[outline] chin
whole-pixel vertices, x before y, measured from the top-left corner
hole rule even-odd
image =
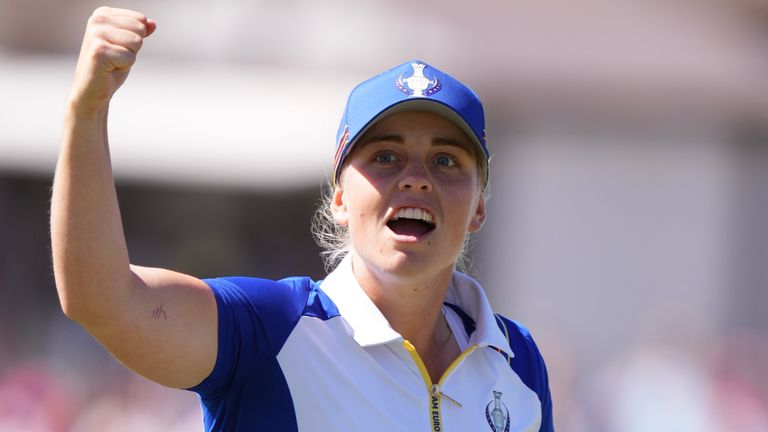
[[[449,268],[452,271],[455,266],[455,261],[447,260],[443,257],[432,254],[426,254],[423,252],[405,251],[397,250],[390,253],[379,261],[379,268],[382,272],[403,277],[422,276],[431,272],[435,274],[441,273]]]

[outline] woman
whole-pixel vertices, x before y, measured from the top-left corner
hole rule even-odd
[[[65,131],[53,189],[51,217],[54,268],[63,311],[91,333],[126,366],[159,384],[196,391],[201,396],[206,430],[432,431],[552,431],[551,408],[545,365],[526,329],[493,313],[478,283],[455,270],[468,234],[480,229],[484,221],[488,163],[482,106],[472,91],[452,77],[420,61],[408,62],[364,82],[352,91],[340,128],[332,192],[316,224],[320,239],[334,248],[328,254],[341,260],[322,283],[297,276],[278,281],[239,277],[204,280],[165,270],[130,265],[109,163],[106,124],[109,101],[129,71],[144,40],[157,25],[139,12],[99,7],[89,19],[66,116]]]

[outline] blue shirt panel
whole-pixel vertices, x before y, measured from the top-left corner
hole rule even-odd
[[[553,432],[552,405],[546,366],[539,350],[528,329],[519,323],[496,314],[499,327],[508,336],[511,350],[515,355],[509,360],[510,366],[521,379],[523,383],[537,394],[541,403],[542,420],[539,432]]]
[[[322,319],[328,319],[339,314],[335,306],[323,292],[317,289],[318,285],[309,278],[289,278],[278,281],[254,278],[231,277],[205,280],[216,297],[218,313],[218,351],[216,363],[210,375],[198,385],[189,389],[200,395],[206,431],[297,431],[297,425],[293,403],[287,383],[276,357],[291,332],[303,314]]]

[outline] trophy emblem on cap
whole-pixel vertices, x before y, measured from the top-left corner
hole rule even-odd
[[[430,77],[425,74],[425,69],[428,65],[421,63],[411,63],[413,70],[413,74],[405,79],[403,73],[397,78],[396,83],[397,88],[404,93],[410,96],[419,97],[430,96],[439,91],[442,87],[440,81],[434,76]]]

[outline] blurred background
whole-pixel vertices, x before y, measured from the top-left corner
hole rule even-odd
[[[167,267],[199,276],[252,275],[275,278],[298,274],[325,277],[308,226],[330,168],[336,130],[348,90],[368,76],[415,57],[427,61],[472,85],[487,104],[487,133],[493,153],[489,221],[473,242],[474,270],[498,311],[528,325],[549,363],[557,430],[580,432],[625,431],[768,432],[768,0],[520,0],[516,1],[290,0],[125,0],[117,6],[140,10],[159,22],[158,32],[147,41],[130,78],[112,101],[110,124],[112,155],[131,258],[137,264]],[[86,19],[98,4],[88,0],[0,0],[0,431],[186,431],[203,429],[196,395],[157,386],[126,371],[80,328],[65,319],[58,305],[49,258],[48,202],[65,104]]]

